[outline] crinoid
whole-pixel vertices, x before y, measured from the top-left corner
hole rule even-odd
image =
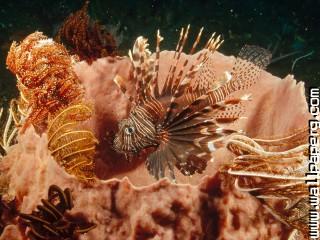
[[[232,164],[229,168],[228,173],[236,177],[236,186],[239,190],[248,192],[259,199],[271,212],[277,218],[286,224],[300,231],[305,235],[308,236],[309,198],[308,200],[309,192],[308,187],[305,183],[306,178],[305,174],[308,170],[308,149],[309,145],[307,144],[308,130],[302,129],[291,135],[277,139],[268,140],[258,139],[251,139],[245,136],[239,135],[231,136],[227,144],[228,149],[237,155]],[[296,146],[284,151],[269,151],[265,150],[266,146],[270,147],[289,146],[295,145]],[[277,200],[277,206],[273,203]]]
[[[181,58],[184,46],[188,37],[189,25],[186,29],[182,28],[176,49],[173,56],[173,62],[163,80],[164,84],[160,91],[161,81],[159,71],[164,63],[161,57],[163,53],[160,53],[160,43],[163,39],[158,30],[156,52],[153,57],[148,48],[147,38],[138,37],[131,52],[129,52],[133,67],[133,76],[136,82],[136,96],[128,96],[134,103],[128,118],[123,120],[119,123],[119,130],[114,139],[114,148],[119,152],[129,155],[137,154],[142,150],[151,148],[153,152],[148,155],[146,164],[150,173],[157,179],[165,177],[165,170],[169,168],[169,177],[175,180],[174,171],[174,165],[185,175],[191,175],[195,173],[202,173],[206,166],[208,160],[212,160],[211,152],[220,147],[224,136],[236,131],[222,127],[224,123],[231,123],[239,118],[238,108],[241,102],[249,99],[247,94],[237,98],[228,97],[233,92],[242,89],[246,89],[254,83],[260,75],[260,71],[267,65],[271,57],[269,52],[264,49],[254,46],[244,46],[238,55],[232,73],[223,77],[217,77],[213,71],[214,65],[212,59],[212,54],[221,44],[220,35],[216,38],[212,35],[202,50],[198,52],[194,63],[188,64],[188,58],[182,62]],[[203,28],[201,29],[195,40],[189,53],[194,53],[200,40]],[[122,86],[122,76],[117,76],[114,80],[125,94],[126,89]],[[231,107],[236,110],[228,112]]]
[[[89,64],[98,58],[109,56],[115,56],[117,48],[116,42],[113,36],[102,26],[96,21],[91,21],[88,15],[88,7],[89,1],[86,1],[83,7],[78,11],[68,17],[60,28],[56,38],[57,41],[66,44],[67,47],[69,47],[73,54],[77,54],[81,60],[86,60]]]
[[[0,145],[1,149],[0,152],[0,156],[2,156],[7,153],[8,149],[11,145],[15,143],[17,134],[18,132],[18,127],[23,119],[23,117],[17,107],[15,100],[12,100],[7,114],[4,113],[4,109],[0,107],[0,134],[1,132],[2,136],[0,139]]]
[[[6,226],[12,224],[16,224],[16,218],[18,214],[17,207],[17,203],[15,199],[10,200],[8,201],[3,199],[3,197],[0,193],[0,236]]]
[[[55,185],[50,185],[48,192],[48,200],[43,199],[41,200],[42,204],[37,206],[37,210],[29,214],[20,213],[19,215],[22,223],[29,227],[28,236],[31,240],[69,240],[76,239],[79,234],[86,233],[97,226],[93,223],[89,223],[85,221],[78,221],[73,217],[67,214],[67,210],[71,210],[73,206],[72,198],[70,190],[68,188],[64,190]]]
[[[59,109],[66,106],[82,97],[83,92],[78,79],[72,68],[73,60],[68,53],[64,46],[56,43],[39,32],[36,32],[26,37],[19,45],[15,42],[12,44],[6,60],[8,69],[17,75],[17,85],[20,92],[20,98],[21,102],[18,106],[23,106],[22,112],[28,115],[22,127],[22,132],[31,124],[38,128],[46,127],[47,119],[49,113],[53,114]]]
[[[84,129],[86,128],[80,124],[90,118],[93,110],[87,105],[80,103],[69,106],[59,111],[53,118],[49,120],[48,131],[48,147],[56,160],[60,165],[64,167],[67,172],[76,176],[80,179],[88,181],[94,179],[94,162],[95,148],[98,141],[90,130]]]

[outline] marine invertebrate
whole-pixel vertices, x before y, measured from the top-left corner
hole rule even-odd
[[[17,84],[21,97],[21,105],[25,106],[22,112],[29,113],[22,127],[22,133],[31,124],[40,129],[46,126],[49,113],[53,114],[62,107],[64,107],[81,98],[83,92],[77,77],[72,68],[73,60],[63,45],[56,43],[51,39],[49,39],[40,32],[36,32],[26,37],[20,44],[13,42],[10,48],[6,61],[8,69],[17,76]]]
[[[82,123],[90,118],[92,114],[92,110],[89,106],[82,103],[74,104],[57,112],[55,116],[49,119],[48,130],[48,147],[54,157],[59,164],[64,167],[67,172],[76,176],[80,179],[88,181],[94,179],[94,163],[95,147],[98,141],[90,130],[86,130]]]
[[[305,183],[306,178],[305,174],[308,170],[308,146],[307,142],[308,134],[308,129],[303,128],[288,136],[269,140],[265,139],[252,139],[248,137],[240,135],[234,135],[228,141],[227,147],[237,156],[228,170],[229,174],[236,176],[236,185],[238,189],[248,192],[259,199],[276,217],[286,224],[300,231],[306,236],[308,236],[309,198],[308,200],[309,192],[308,187]],[[287,147],[294,145],[287,150],[279,151],[267,151],[265,146],[274,147]],[[273,203],[276,199],[277,205]]]
[[[1,235],[5,226],[11,224],[15,222],[15,218],[16,218],[18,214],[16,201],[14,199],[10,201],[7,201],[3,199],[2,195],[0,195],[0,235]]]
[[[73,203],[71,194],[70,189],[61,190],[57,185],[50,185],[48,192],[48,200],[43,199],[41,200],[42,204],[37,206],[37,210],[29,214],[20,213],[19,216],[23,223],[27,225],[30,229],[27,234],[31,240],[39,240],[46,239],[44,240],[57,239],[75,239],[76,236],[80,234],[85,233],[96,227],[96,225],[92,223],[82,223],[76,222],[72,220],[71,216],[67,216],[66,211],[73,209]]]
[[[17,125],[20,121],[19,116],[16,115],[14,107],[14,104],[11,104],[6,117],[4,115],[4,109],[0,107],[1,132],[2,134],[0,144],[1,149],[0,154],[0,156],[3,156],[8,150],[8,149],[14,142],[18,132],[18,128],[16,127],[15,122]]]
[[[311,51],[295,59],[292,64],[291,68],[291,72],[293,72],[296,64],[297,62],[312,55],[314,52],[314,50]]]
[[[159,84],[159,69],[161,65],[160,43],[163,39],[158,30],[157,35],[156,58],[152,57],[148,47],[147,39],[140,37],[135,42],[132,53],[128,52],[133,66],[133,76],[136,82],[136,97],[129,97],[134,103],[128,118],[119,122],[119,130],[114,139],[114,148],[118,151],[127,155],[136,154],[146,149],[154,150],[148,157],[146,162],[149,172],[157,179],[165,177],[165,170],[169,169],[169,177],[175,180],[174,171],[174,165],[185,175],[204,172],[207,162],[212,158],[210,153],[221,145],[223,137],[236,131],[222,127],[223,123],[233,122],[239,118],[239,109],[240,103],[249,99],[248,94],[238,98],[226,98],[234,91],[247,88],[253,84],[259,76],[261,69],[267,65],[271,57],[269,52],[264,49],[254,46],[245,46],[240,52],[231,75],[231,81],[228,75],[218,78],[211,70],[212,66],[210,56],[221,45],[220,36],[215,38],[213,34],[204,47],[205,51],[198,52],[197,62],[189,66],[186,59],[181,70],[176,72],[178,63],[188,36],[190,25],[186,29],[182,28],[174,56],[174,62],[167,73],[165,82],[161,90]],[[192,46],[190,54],[194,53],[200,40],[203,29],[201,29]],[[123,92],[127,90],[122,86],[121,76],[116,76],[115,81]],[[226,110],[232,106],[235,110],[226,115]]]
[[[102,26],[96,21],[92,21],[87,14],[89,1],[86,1],[83,7],[78,11],[72,14],[68,17],[60,28],[56,38],[57,41],[66,44],[67,47],[69,47],[73,54],[77,54],[81,60],[86,60],[89,64],[98,58],[109,56],[115,56],[117,49],[117,45],[115,40],[113,36]]]

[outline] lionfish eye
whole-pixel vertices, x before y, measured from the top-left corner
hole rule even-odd
[[[128,127],[127,127],[124,129],[126,134],[128,135],[132,135],[130,134],[134,133],[134,129],[135,131],[134,127],[130,126]]]

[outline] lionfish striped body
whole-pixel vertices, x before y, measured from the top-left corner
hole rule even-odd
[[[133,51],[129,53],[133,66],[133,76],[136,81],[136,97],[128,97],[133,102],[133,106],[127,119],[122,120],[119,124],[119,130],[116,135],[113,144],[116,151],[126,154],[137,154],[142,150],[151,147],[156,148],[147,158],[147,167],[150,173],[157,179],[164,177],[168,168],[170,178],[175,179],[174,172],[174,165],[185,175],[191,175],[195,173],[202,173],[206,166],[208,160],[212,160],[211,152],[221,145],[223,137],[236,131],[229,129],[223,128],[221,124],[233,122],[239,118],[240,112],[234,111],[230,114],[226,112],[230,107],[239,108],[241,102],[248,99],[248,94],[238,98],[227,98],[232,92],[247,88],[255,82],[261,71],[268,63],[271,56],[267,50],[254,46],[245,46],[240,52],[231,74],[232,80],[227,76],[218,79],[212,71],[213,65],[211,57],[214,51],[221,45],[220,36],[214,39],[214,33],[206,44],[203,51],[200,51],[197,55],[196,63],[188,67],[188,58],[184,60],[182,69],[178,69],[178,63],[181,59],[183,48],[186,42],[189,30],[189,25],[186,29],[182,28],[177,46],[173,58],[173,63],[170,67],[162,88],[159,87],[160,49],[159,44],[163,40],[158,30],[156,53],[154,58],[148,48],[147,38],[139,37],[134,44]],[[120,76],[116,76],[114,80],[123,92],[127,93]],[[203,28],[201,29],[190,51],[193,54],[200,40]]]

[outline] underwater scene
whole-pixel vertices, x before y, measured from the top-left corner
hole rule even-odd
[[[320,239],[320,57],[320,2],[316,0],[299,1],[171,0],[89,0],[24,1],[12,0],[0,4],[0,240],[242,240],[295,240]]]

